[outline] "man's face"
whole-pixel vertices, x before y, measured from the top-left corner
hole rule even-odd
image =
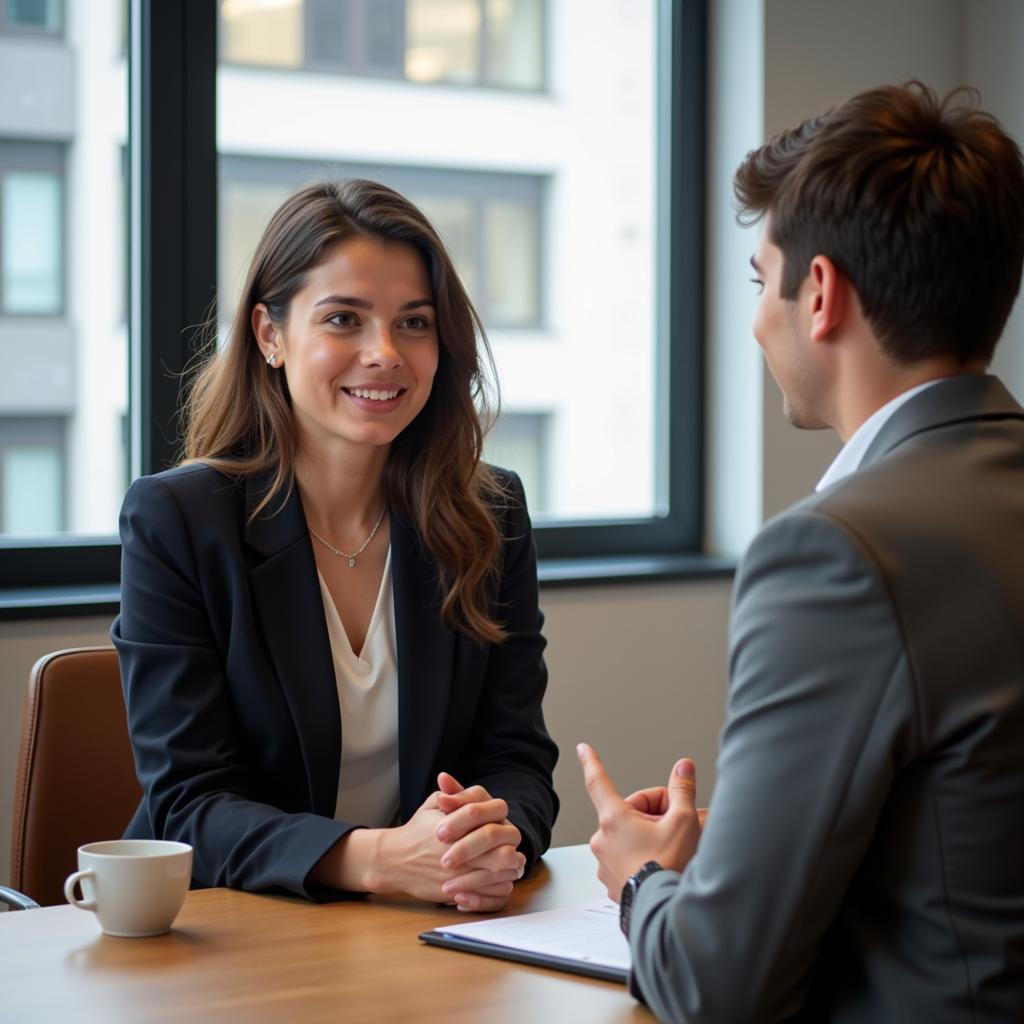
[[[783,299],[780,294],[783,270],[783,253],[770,239],[770,222],[766,218],[757,251],[751,262],[757,276],[752,280],[761,287],[761,296],[753,322],[753,333],[765,356],[769,369],[783,393],[783,412],[791,424],[802,429],[821,429],[827,426],[819,411],[826,397],[826,384],[816,360],[816,353],[809,337],[809,315],[801,299],[810,283],[806,278],[794,300]]]

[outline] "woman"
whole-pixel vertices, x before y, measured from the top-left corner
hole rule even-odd
[[[476,337],[489,357],[479,322],[437,234],[416,207],[388,188],[368,181],[310,185],[289,198],[274,215],[255,253],[227,345],[201,371],[187,405],[186,459],[178,468],[133,483],[122,507],[122,604],[111,634],[120,656],[131,737],[144,797],[126,835],[183,840],[194,847],[194,881],[254,890],[283,889],[324,900],[344,891],[400,892],[478,912],[503,907],[515,881],[545,851],[558,807],[551,780],[557,752],[545,729],[540,706],[546,683],[533,542],[519,479],[480,463],[482,431],[476,408],[483,391]]]

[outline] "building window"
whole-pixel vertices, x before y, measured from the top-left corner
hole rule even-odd
[[[63,7],[62,0],[0,0],[0,31],[36,33],[51,35],[59,35],[63,30]]]
[[[225,63],[335,71],[341,73],[405,79],[417,83],[437,83],[538,91],[545,86],[545,0],[296,0],[269,4],[264,0],[221,0],[222,59]]]
[[[55,145],[0,141],[0,314],[12,316],[59,315],[63,312],[64,212],[62,162],[61,148]]]
[[[548,459],[551,448],[549,436],[551,416],[547,413],[503,412],[485,438],[484,459],[492,465],[514,468],[521,480],[528,498],[531,513],[536,517],[550,514],[549,502]]]
[[[487,328],[530,328],[542,324],[541,282],[544,264],[541,245],[544,180],[541,176],[344,163],[318,163],[310,161],[222,155],[220,162],[220,318],[223,324],[232,317],[247,266],[269,217],[284,198],[303,183],[324,178],[367,177],[392,186],[418,204],[438,229]]]
[[[65,429],[62,419],[43,417],[0,417],[0,533],[9,536],[44,536],[62,531],[65,527]]]

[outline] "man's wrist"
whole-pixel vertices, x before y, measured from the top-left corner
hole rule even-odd
[[[629,936],[632,912],[636,896],[642,883],[653,874],[665,870],[658,862],[652,860],[647,862],[629,877],[623,887],[620,899],[620,927],[624,935]]]

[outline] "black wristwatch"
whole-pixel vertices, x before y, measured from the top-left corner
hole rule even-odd
[[[620,898],[620,927],[624,935],[628,937],[631,913],[636,894],[641,884],[651,875],[664,869],[657,861],[649,861],[628,878],[622,890]]]

